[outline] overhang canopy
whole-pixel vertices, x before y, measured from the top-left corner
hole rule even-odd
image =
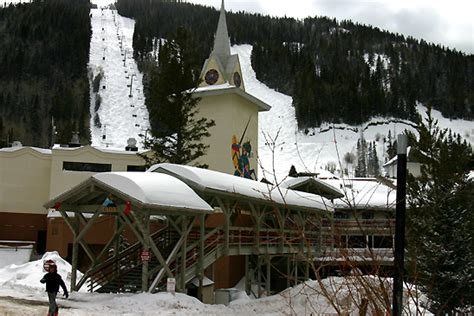
[[[45,208],[52,208],[57,203],[68,205],[75,205],[79,207],[82,205],[101,205],[109,193],[122,201],[130,201],[134,208],[153,210],[158,211],[154,213],[168,213],[174,211],[182,211],[194,213],[213,213],[213,208],[197,195],[188,185],[176,178],[165,174],[137,172],[109,172],[97,174],[73,188],[61,194],[45,204]],[[66,211],[73,211],[75,210],[63,209]]]

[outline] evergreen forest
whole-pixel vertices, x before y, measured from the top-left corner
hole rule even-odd
[[[388,32],[375,27],[355,23],[349,20],[339,21],[325,17],[313,17],[302,20],[285,17],[279,18],[242,12],[227,12],[227,21],[232,44],[253,44],[252,63],[258,79],[274,89],[292,96],[300,128],[315,127],[325,122],[359,124],[375,116],[394,117],[404,119],[416,120],[416,101],[441,111],[445,117],[474,119],[474,56],[414,38]],[[161,38],[171,40],[179,26],[191,30],[193,46],[196,53],[194,68],[199,71],[212,46],[219,13],[213,8],[176,1],[154,0],[118,0],[117,7],[120,14],[136,20],[134,39],[134,57],[140,64],[142,70],[147,73],[147,62],[158,48]]]
[[[71,140],[72,132],[79,132],[82,143],[90,143],[89,120],[89,81],[87,71],[91,31],[88,0],[46,0],[23,4],[11,5],[0,8],[0,147],[7,146],[14,140],[19,140],[25,145],[49,147],[52,141],[59,143],[67,143]],[[53,117],[56,134],[53,129]]]

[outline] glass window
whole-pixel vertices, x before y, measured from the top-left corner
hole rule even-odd
[[[142,172],[146,171],[146,167],[145,166],[133,165],[128,165],[127,167],[127,171],[132,172]]]
[[[96,172],[94,173],[103,172],[110,172],[112,168],[112,164],[87,163],[81,162],[70,162],[64,161],[63,164],[63,170],[81,172]]]
[[[366,248],[367,246],[366,236],[349,236],[348,239],[348,247],[351,248]]]
[[[393,240],[392,236],[373,236],[373,248],[393,248]]]

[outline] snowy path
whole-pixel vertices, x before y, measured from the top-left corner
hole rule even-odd
[[[142,77],[132,56],[133,54],[132,41],[135,21],[121,16],[114,10],[91,9],[93,32],[91,42],[89,66],[93,73],[93,79],[101,70],[105,74],[100,84],[99,93],[102,100],[101,105],[97,112],[100,119],[101,127],[94,126],[96,96],[91,92],[91,125],[92,145],[97,146],[103,146],[123,149],[127,144],[127,139],[133,136],[140,144],[140,137],[137,135],[149,128],[148,112],[144,103]]]

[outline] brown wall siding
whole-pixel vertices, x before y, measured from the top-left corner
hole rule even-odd
[[[0,240],[9,240],[32,241],[37,241],[38,231],[46,231],[47,224],[46,215],[36,214],[10,213],[6,213],[0,212]]]
[[[242,278],[245,274],[245,256],[227,256],[218,259],[214,264],[214,285],[215,289],[224,288],[229,288],[235,286]]]

